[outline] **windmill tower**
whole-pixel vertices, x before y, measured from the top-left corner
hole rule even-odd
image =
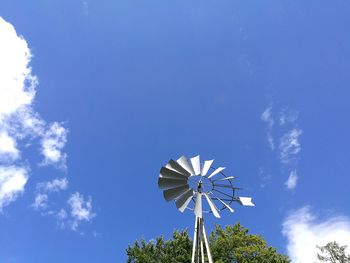
[[[232,203],[237,202],[244,206],[254,206],[251,197],[236,197],[235,192],[240,189],[235,187],[233,183],[234,176],[227,176],[223,173],[224,167],[218,167],[216,168],[212,166],[214,160],[208,160],[201,163],[199,155],[188,160],[184,155],[175,161],[171,159],[166,165],[161,168],[158,183],[159,188],[163,190],[163,194],[166,201],[175,201],[176,206],[180,212],[184,212],[186,208],[193,211],[195,215],[195,225],[192,254],[192,263],[198,262],[205,263],[205,255],[208,259],[209,263],[213,263],[204,223],[203,213],[212,213],[215,217],[220,218],[220,211],[227,209],[231,212],[235,212],[231,206]]]

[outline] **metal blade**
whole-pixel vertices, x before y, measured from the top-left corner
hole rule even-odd
[[[200,170],[201,170],[200,167],[200,156],[198,155],[190,159],[191,161],[191,162],[194,172],[195,175],[199,175],[201,173]]]
[[[175,188],[181,186],[187,185],[187,180],[180,180],[165,178],[160,177],[158,180],[158,187],[162,189],[168,189]]]
[[[189,186],[187,185],[183,186],[182,186],[166,190],[163,192],[164,198],[168,201],[175,199],[180,196],[189,189]]]
[[[180,212],[184,212],[184,211],[187,207],[192,198],[194,193],[192,189],[189,189],[183,194],[175,201],[176,205]]]
[[[229,212],[232,212],[233,214],[234,210],[235,209],[233,209],[226,203],[219,198],[217,197],[216,196],[217,200],[218,200],[227,208],[231,211]]]
[[[252,198],[250,197],[238,197],[238,199],[241,204],[241,205],[246,206],[255,206],[252,202]]]
[[[186,170],[191,174],[189,175],[194,175],[194,173],[192,165],[190,164],[185,156],[180,157],[177,161],[178,163],[179,164]]]
[[[177,172],[186,176],[190,176],[191,174],[178,163],[175,161],[171,159],[166,166],[166,168],[173,170]]]
[[[204,193],[205,196],[211,209],[211,210],[213,213],[215,217],[220,218],[220,216],[218,210],[213,202],[208,195]]]
[[[197,192],[196,194],[196,198],[194,210],[194,213],[197,217],[202,218],[202,193]]]
[[[160,173],[159,177],[167,178],[177,180],[188,180],[188,177],[173,170],[169,169],[165,167],[162,167],[160,171]]]
[[[220,167],[218,168],[212,173],[207,177],[210,178],[219,173],[226,168],[224,167]]]
[[[203,167],[201,173],[202,176],[205,176],[210,168],[214,160],[208,160],[204,162]]]

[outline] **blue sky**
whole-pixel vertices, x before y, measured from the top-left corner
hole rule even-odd
[[[159,170],[169,159],[200,154],[203,159],[215,159],[215,164],[225,166],[227,175],[239,176],[237,184],[245,189],[242,195],[253,196],[256,208],[234,206],[236,213],[223,212],[221,220],[206,216],[206,224],[209,231],[217,224],[224,225],[240,222],[254,233],[263,235],[269,244],[290,255],[294,262],[312,262],[314,244],[335,240],[350,245],[350,209],[348,201],[350,142],[349,138],[350,58],[350,3],[346,1],[191,1],[43,1],[1,0],[0,5],[0,160],[0,262],[125,262],[125,248],[139,238],[151,239],[159,235],[170,237],[173,230],[187,228],[193,233],[194,216],[190,211],[180,214],[173,203],[166,203],[157,185]]]

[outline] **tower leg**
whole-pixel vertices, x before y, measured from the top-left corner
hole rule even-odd
[[[204,254],[203,239],[202,230],[201,232],[202,228],[201,227],[202,223],[202,219],[200,219],[200,226],[199,231],[200,241],[201,257],[201,262],[204,263],[205,263]]]
[[[204,224],[203,218],[196,217],[195,224],[194,237],[193,242],[192,259],[191,263],[199,263],[201,258],[201,262],[204,263],[205,261],[204,247],[203,242],[204,242],[207,254],[208,260],[209,263],[213,263],[212,257],[205,229]]]
[[[207,238],[205,229],[203,219],[201,221],[201,227],[200,227],[202,234],[206,247],[207,254],[209,263],[213,263],[212,256],[210,250],[209,244]]]
[[[193,243],[192,258],[191,263],[195,263],[195,258],[197,250],[198,238],[199,222],[199,217],[196,217],[195,222],[195,227],[194,234]]]

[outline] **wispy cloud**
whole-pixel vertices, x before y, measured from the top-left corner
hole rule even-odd
[[[298,175],[296,170],[292,170],[294,171],[291,171],[289,176],[286,182],[285,183],[285,187],[286,185],[287,189],[291,189],[289,190],[295,189],[295,188],[297,184],[298,179]]]
[[[84,221],[90,222],[95,216],[95,215],[92,211],[92,200],[90,196],[87,200],[84,200],[84,197],[78,192],[76,192],[71,195],[68,201],[69,207],[70,205],[71,210],[70,214],[72,218],[71,227],[74,230],[76,230],[81,222]]]
[[[16,144],[17,144],[15,139],[8,135],[7,131],[4,131],[0,133],[0,161],[5,162],[11,162],[17,160],[19,157],[19,151]]]
[[[45,210],[48,206],[48,195],[43,193],[39,193],[35,196],[34,203],[32,205],[33,208],[37,210]]]
[[[295,111],[292,110],[288,108],[283,108],[285,109],[281,109],[279,113],[279,122],[280,126],[287,125],[285,124],[291,123],[293,123],[292,124],[296,122],[299,116],[299,112]]]
[[[57,192],[62,190],[66,190],[68,187],[68,182],[67,178],[57,178],[50,181],[38,183],[36,188],[41,192],[44,192],[48,193],[53,192]]]
[[[16,200],[20,194],[23,194],[25,186],[28,180],[28,172],[25,168],[21,167],[11,166],[0,166],[0,212],[2,212],[4,206],[5,206]]]
[[[36,193],[34,201],[32,205],[34,209],[42,212],[46,212],[49,207],[49,194],[65,190],[68,188],[68,182],[67,178],[57,178],[50,181],[37,183],[36,188]],[[53,212],[49,212],[50,215]]]
[[[45,166],[49,165],[66,170],[66,164],[67,154],[63,151],[67,142],[67,137],[68,129],[58,122],[47,123],[34,109],[33,104],[38,84],[38,78],[33,74],[30,65],[32,54],[25,39],[21,36],[17,35],[15,28],[0,17],[0,103],[0,212],[8,205],[13,202],[25,191],[25,187],[29,178],[29,171],[31,166],[30,161],[24,154],[24,149],[39,141],[40,143],[39,149],[43,159],[40,165]],[[50,209],[50,194],[67,189],[68,183],[68,178],[63,178],[37,184],[35,199],[32,206],[35,210],[46,212],[42,214],[60,214]],[[91,201],[86,201],[83,207],[84,209],[87,205],[91,212]]]
[[[57,193],[61,191],[67,190],[68,186],[68,182],[67,178],[56,178],[50,181],[49,181],[37,183],[36,188],[36,193],[34,201],[32,204],[32,206],[35,210],[39,211],[44,215],[52,215],[56,213],[50,206],[49,202],[49,198],[50,194],[55,193]]]
[[[301,145],[299,141],[300,134],[301,136],[303,131],[297,128],[293,128],[293,129],[289,131],[286,133],[281,137],[279,146],[280,152],[280,159],[282,163],[287,164],[291,163],[292,161],[296,161],[298,157],[298,155],[301,150]]]
[[[316,245],[322,246],[329,242],[336,241],[342,245],[350,244],[350,217],[336,216],[330,217],[324,220],[319,220],[315,214],[314,214],[309,206],[307,206],[293,212],[284,220],[282,233],[287,239],[287,251],[293,263],[306,262],[315,262],[317,251]],[[350,248],[348,246],[348,253],[350,252]]]
[[[67,155],[61,151],[64,148],[67,141],[67,129],[57,122],[54,122],[45,132],[42,136],[42,142],[41,140],[42,147],[41,152],[44,157],[43,164],[46,165],[52,164],[56,164],[61,167],[65,168]]]
[[[91,222],[96,215],[92,210],[92,198],[90,197],[85,200],[82,194],[78,192],[75,192],[69,196],[67,203],[61,207],[53,206],[53,204],[50,204],[49,199],[51,195],[59,192],[67,190],[68,186],[68,182],[67,178],[57,178],[50,181],[38,183],[36,187],[37,191],[32,207],[37,210],[41,212],[42,215],[49,216],[56,218],[59,227],[63,229],[69,228],[75,231],[77,230],[81,222]]]
[[[267,124],[267,140],[272,151],[273,150],[275,149],[275,145],[274,140],[272,136],[272,131],[274,124],[274,120],[272,116],[272,105],[269,105],[263,112],[261,116],[261,120]]]
[[[300,142],[300,136],[304,133],[297,125],[299,113],[288,108],[284,108],[280,110],[274,110],[271,102],[261,114],[261,119],[266,125],[266,133],[267,141],[271,150],[278,155],[279,161],[283,167],[287,168],[290,171],[289,176],[285,183],[287,190],[296,189],[298,178],[296,170],[300,152],[302,150],[302,146]]]

